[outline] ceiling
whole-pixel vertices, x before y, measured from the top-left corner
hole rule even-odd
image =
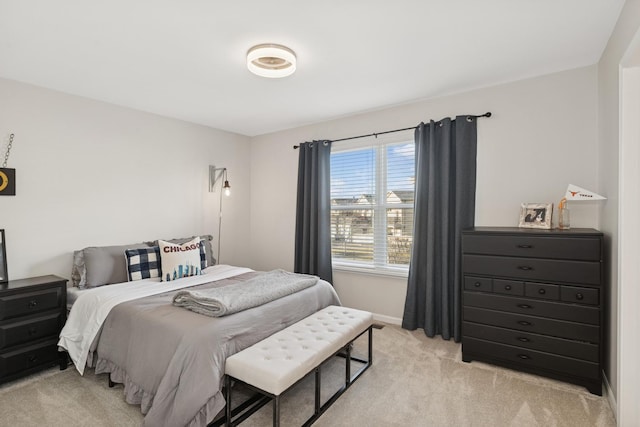
[[[277,131],[423,99],[593,64],[599,60],[625,0],[330,0],[318,1],[288,0],[107,0],[0,0],[0,76],[52,89],[250,136]],[[245,54],[251,46],[263,43],[285,44],[296,52],[299,66],[295,74],[284,79],[266,79],[253,75],[246,69]]]

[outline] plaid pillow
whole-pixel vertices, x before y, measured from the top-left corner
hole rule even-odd
[[[125,254],[127,266],[128,280],[131,281],[139,280],[149,278],[160,277],[161,273],[161,260],[159,246],[140,249],[129,249],[125,250]]]
[[[200,240],[200,256],[201,266],[201,270],[205,269],[208,265],[207,262],[207,258],[205,248],[205,242],[204,240]]]

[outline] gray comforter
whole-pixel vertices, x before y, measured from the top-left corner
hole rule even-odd
[[[110,372],[112,380],[124,384],[126,402],[140,405],[145,416],[144,426],[205,426],[224,408],[225,402],[221,392],[225,358],[327,306],[340,303],[335,291],[328,283],[321,281],[316,285],[254,308],[223,317],[211,318],[171,305],[174,292],[147,297],[117,305],[106,318],[101,332],[94,342],[88,364],[96,367],[96,373]],[[199,289],[225,286],[255,277],[258,273],[253,272],[192,288]]]

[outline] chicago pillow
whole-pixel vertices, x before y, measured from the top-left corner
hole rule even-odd
[[[162,281],[170,281],[185,277],[200,275],[202,268],[201,254],[203,245],[198,236],[190,241],[182,244],[176,244],[168,242],[162,240],[158,240],[161,260],[162,274]]]

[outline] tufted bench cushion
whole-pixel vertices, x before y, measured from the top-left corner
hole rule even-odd
[[[279,395],[355,338],[372,325],[374,316],[369,312],[338,306],[329,306],[248,348],[227,358],[225,369],[226,374],[274,395]]]

